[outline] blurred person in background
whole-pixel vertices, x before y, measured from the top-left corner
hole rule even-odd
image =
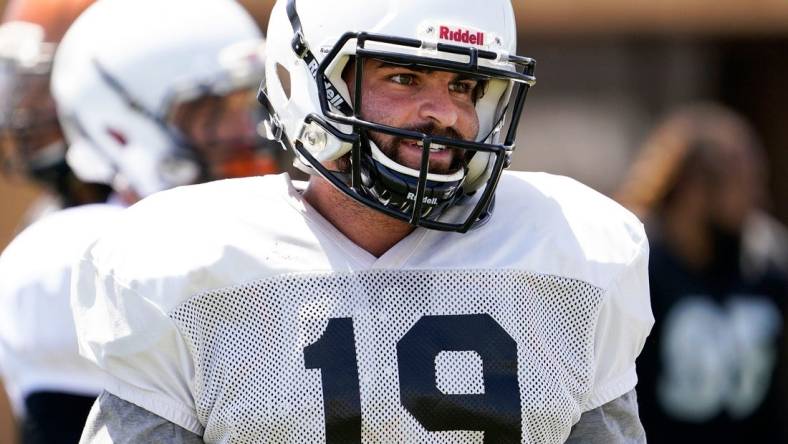
[[[657,127],[638,156],[618,198],[646,220],[651,247],[649,271],[655,326],[638,361],[640,412],[650,443],[714,442],[719,443],[784,443],[784,379],[783,360],[786,284],[786,231],[764,212],[766,188],[765,157],[752,128],[735,112],[714,104],[696,104],[676,111]]]
[[[26,226],[47,213],[76,205],[105,201],[111,191],[106,185],[85,183],[76,177],[65,161],[66,143],[56,115],[55,106],[49,87],[53,57],[59,42],[71,23],[94,0],[12,0],[4,11],[0,34],[0,170],[6,178],[31,180],[43,188],[45,192],[28,212],[22,225]]]
[[[261,116],[254,96],[263,73],[264,41],[258,27],[239,4],[229,1],[212,1],[196,9],[183,2],[140,3],[128,0],[131,11],[121,14],[94,4],[74,23],[58,46],[52,70],[52,92],[69,148],[65,155],[71,170],[84,182],[102,184],[114,190],[108,203],[77,206],[48,215],[25,229],[0,256],[0,371],[20,424],[24,443],[78,442],[90,406],[103,385],[101,373],[79,355],[69,301],[70,267],[99,233],[127,206],[148,195],[171,187],[222,178],[264,174],[278,171],[279,153],[264,142],[257,132]]]

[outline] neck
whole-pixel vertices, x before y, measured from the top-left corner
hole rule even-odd
[[[414,227],[403,221],[393,218],[357,202],[334,187],[322,177],[312,176],[303,197],[315,209],[350,240],[360,247],[378,258],[413,231]]]

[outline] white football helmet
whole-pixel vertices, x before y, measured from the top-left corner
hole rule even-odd
[[[317,0],[279,0],[274,7],[269,24],[265,84],[258,95],[271,117],[267,124],[269,137],[280,141],[297,155],[297,165],[307,173],[321,175],[352,198],[396,218],[427,228],[463,232],[480,224],[490,214],[496,186],[502,171],[510,162],[516,130],[527,91],[535,83],[533,59],[516,56],[516,28],[510,0],[380,0],[372,8],[366,0],[328,2]],[[354,106],[342,73],[351,58],[356,61],[356,85],[360,85],[364,70],[358,68],[366,58],[395,64],[461,73],[484,82],[486,89],[475,105],[480,128],[476,140],[462,140],[393,127],[366,120]],[[400,164],[385,155],[368,136],[370,132],[381,133],[421,143],[424,150],[453,148],[462,152],[462,165],[456,171],[443,174],[430,173],[426,155],[418,170]],[[467,203],[467,210],[459,223],[438,220],[446,209]],[[322,162],[346,158],[349,171],[330,171]],[[359,87],[354,96],[360,100],[362,92]],[[508,113],[510,121],[508,131],[504,124]],[[467,199],[479,191],[479,198]]]
[[[81,15],[65,35],[55,57],[52,80],[52,88],[61,122],[70,145],[67,157],[70,166],[82,180],[127,187],[142,197],[175,186],[217,178],[210,174],[205,154],[174,120],[178,106],[206,96],[217,97],[246,89],[255,89],[263,75],[264,40],[256,24],[243,7],[234,1],[219,0],[103,0],[94,4]],[[256,136],[261,116],[250,120],[252,137]],[[249,113],[260,110],[250,102]],[[216,143],[206,149],[225,149]]]

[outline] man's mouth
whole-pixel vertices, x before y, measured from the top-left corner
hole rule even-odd
[[[455,156],[454,150],[441,144],[430,144],[429,152],[430,170],[434,172],[447,172]],[[421,160],[424,149],[424,145],[422,141],[411,141],[405,140],[401,142],[398,154],[399,161],[403,164],[413,169],[419,169],[421,164]]]
[[[430,146],[430,152],[433,153],[440,152],[446,149],[446,147],[447,146],[434,143],[433,142]],[[423,141],[417,141],[416,144],[418,147],[423,148]]]

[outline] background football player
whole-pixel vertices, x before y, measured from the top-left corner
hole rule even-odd
[[[103,202],[109,194],[109,188],[102,185],[84,183],[75,176],[65,161],[66,145],[57,117],[49,86],[53,57],[58,43],[73,20],[90,4],[93,0],[12,0],[6,7],[0,27],[0,158],[3,173],[8,177],[30,179],[43,186],[45,192],[32,208],[23,224],[28,224],[47,213],[61,208],[88,203]]]
[[[77,19],[57,49],[52,76],[52,89],[72,152],[67,155],[70,166],[80,179],[114,188],[111,204],[79,206],[48,215],[24,230],[0,256],[0,367],[5,385],[23,426],[23,442],[77,442],[90,406],[102,387],[102,374],[79,356],[69,304],[70,266],[104,227],[110,225],[122,208],[151,193],[179,185],[218,178],[262,174],[277,170],[277,155],[256,132],[260,117],[255,95],[263,70],[264,41],[258,28],[246,11],[234,1],[214,1],[195,9],[190,2],[141,2],[129,0],[122,9],[97,7]]]
[[[400,443],[404,442],[583,443],[646,442],[637,412],[635,360],[653,323],[648,294],[646,238],[639,220],[616,203],[569,179],[544,174],[506,173],[527,90],[534,84],[534,60],[516,55],[514,15],[510,1],[443,0],[347,1],[283,0],[276,2],[269,22],[265,88],[260,97],[270,113],[267,133],[297,155],[299,167],[311,175],[308,184],[293,182],[285,175],[217,182],[158,193],[132,208],[86,252],[75,272],[73,301],[81,352],[112,375],[89,417],[83,442],[157,440],[178,442]],[[102,0],[105,8],[120,1]]]
[[[710,441],[715,442],[785,442],[784,407],[786,403],[785,341],[786,299],[788,295],[788,237],[784,228],[764,213],[767,181],[764,152],[752,127],[734,111],[709,102],[678,108],[656,127],[636,161],[619,197],[646,219],[652,244],[650,263],[650,286],[657,325],[639,360],[642,416],[651,443]]]

